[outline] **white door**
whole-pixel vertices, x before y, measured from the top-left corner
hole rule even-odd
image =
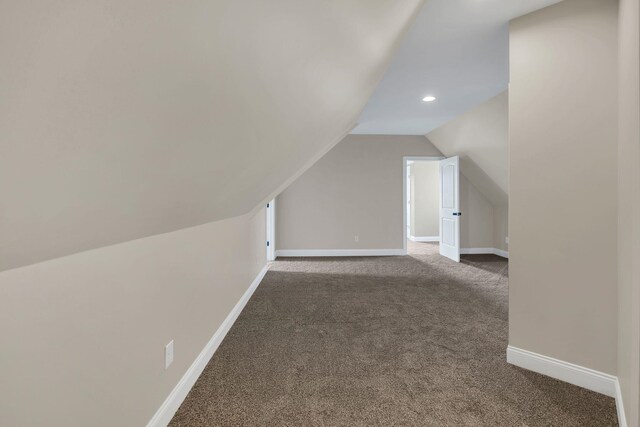
[[[266,244],[267,248],[266,253],[267,257],[267,261],[275,261],[275,199],[266,205]]]
[[[406,198],[407,202],[406,211],[407,212],[406,219],[407,236],[411,236],[411,202],[412,204],[411,195],[411,167],[413,163],[412,161],[408,161],[406,171],[407,171],[406,180]]]
[[[461,215],[459,203],[459,156],[451,157],[440,161],[440,181],[441,185],[440,194],[440,254],[457,262],[460,262],[460,219]]]

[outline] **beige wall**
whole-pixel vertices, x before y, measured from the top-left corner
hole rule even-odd
[[[173,1],[135,2],[44,0],[33,3],[13,0],[1,2],[0,24],[0,222],[0,426],[141,426],[146,424],[265,264],[264,211],[249,215],[349,132],[383,73],[395,46],[422,4],[422,0],[385,1],[300,2],[296,0],[262,1]],[[163,346],[175,340],[175,363],[164,371]]]
[[[277,197],[276,216],[277,249],[403,249],[403,156],[441,156],[440,152],[422,136],[387,136],[349,135],[282,193]],[[355,242],[355,235],[359,235],[359,242]]]
[[[493,248],[493,225],[494,221],[493,208],[491,204],[464,175],[460,175],[460,209],[463,214],[460,223],[460,240],[461,248]]]
[[[617,318],[617,241],[615,232],[617,221],[617,4],[617,0],[566,0],[558,4],[514,20],[510,29],[510,148],[510,204],[509,208],[510,266],[509,340],[511,345],[611,374],[616,374]]]
[[[456,155],[460,156],[461,172],[496,206],[508,204],[508,93],[505,91],[474,109],[460,116],[429,133],[427,137],[445,156],[450,157]]]
[[[86,250],[244,214],[272,197],[294,176],[348,133],[379,81],[395,47],[421,5],[423,0],[358,0],[323,2],[284,0],[269,3],[261,0],[232,1],[162,0],[152,1],[2,0],[0,18],[0,203],[0,271]]]
[[[508,237],[508,205],[502,205],[500,206],[493,206],[493,247],[504,251],[508,251],[508,244],[505,242]]]
[[[508,94],[506,91],[430,133],[426,137],[447,157],[459,155],[461,172],[491,204],[493,209],[492,222],[493,238],[488,242],[485,234],[481,239],[474,239],[477,244],[484,242],[484,246],[473,245],[465,247],[485,247],[509,251],[505,239],[508,235],[508,196],[509,192],[508,159]],[[479,211],[485,211],[484,204],[480,202]],[[469,225],[474,229],[482,226],[481,222],[476,227]],[[478,218],[470,218],[471,222]]]
[[[0,273],[0,334],[2,341],[0,356],[0,425],[13,427],[126,426],[138,427],[146,425],[265,264],[265,209],[252,217],[243,216],[85,252]],[[172,339],[175,344],[175,360],[168,370],[164,370],[164,346]]]
[[[619,163],[618,236],[618,252],[619,256],[618,269],[619,278],[618,301],[619,309],[618,326],[618,376],[622,393],[628,426],[640,426],[640,263],[640,185],[640,109],[639,24],[640,16],[638,0],[620,0],[620,16],[619,48],[620,59],[619,116],[619,144],[618,157]]]
[[[440,180],[439,171],[439,162],[435,161],[416,161],[410,165],[411,173],[411,216],[410,235],[416,237],[439,237],[439,184]]]
[[[440,152],[422,136],[349,135],[288,188],[278,196],[276,207],[276,246],[280,250],[321,249],[403,249],[403,171],[402,164],[404,156],[441,156]],[[461,244],[463,248],[493,248],[493,206],[467,179],[462,176],[460,186],[461,209],[463,213],[461,228]],[[360,241],[354,242],[357,234]]]

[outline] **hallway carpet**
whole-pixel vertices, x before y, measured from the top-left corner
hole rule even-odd
[[[505,355],[507,344],[508,275],[506,259],[491,255],[466,256],[459,265],[437,255],[437,244],[411,244],[412,255],[404,257],[278,259],[272,267],[169,425],[174,426],[579,426],[617,426],[613,399],[506,364]]]

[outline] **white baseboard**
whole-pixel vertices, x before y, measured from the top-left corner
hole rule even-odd
[[[494,254],[508,259],[509,257],[509,253],[510,252],[495,248],[494,249]]]
[[[581,387],[615,398],[618,418],[618,423],[620,427],[627,427],[626,416],[624,412],[623,399],[618,378],[612,375],[532,352],[508,345],[507,352],[507,362],[516,366],[554,378]]]
[[[575,385],[612,397],[616,397],[616,389],[617,377],[588,368],[532,352],[508,345],[507,352],[507,362],[516,366],[548,376]]]
[[[406,250],[402,249],[337,249],[333,250],[319,249],[306,249],[302,250],[276,250],[276,257],[353,257],[372,256],[400,256],[407,255]]]
[[[400,256],[407,255],[406,250],[402,249],[313,249],[288,250],[275,250],[276,257],[346,257],[375,256]],[[460,251],[461,254],[494,254],[505,258],[509,258],[509,252],[494,248],[462,248]],[[429,240],[413,240],[416,241],[431,241]],[[415,236],[414,239],[423,239]],[[424,239],[430,239],[429,236]]]
[[[268,266],[265,266],[260,272],[220,326],[195,360],[166,399],[147,425],[147,427],[166,427],[169,423],[215,352],[260,283],[268,270]]]
[[[440,241],[440,237],[438,236],[409,236],[409,240],[416,242],[438,242]]]
[[[509,258],[509,253],[510,252],[495,248],[461,248],[460,251],[461,254],[494,254],[505,258]]]
[[[615,395],[619,427],[626,427],[628,426],[626,418],[626,415],[624,411],[623,399],[621,390],[619,380],[616,380],[616,395]]]

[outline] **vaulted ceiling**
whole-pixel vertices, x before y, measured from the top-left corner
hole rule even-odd
[[[13,0],[3,2],[0,18],[0,165],[0,271],[85,250],[243,214],[253,209],[349,132],[383,74],[399,39],[421,6],[422,0],[312,0],[110,1],[43,0],[36,2]]]
[[[512,19],[558,2],[561,0],[428,0],[400,45],[383,79],[360,117],[353,133],[370,134],[424,135],[462,114],[472,109],[507,89],[509,77],[508,52],[508,23]],[[425,103],[420,100],[427,95],[435,96],[437,100],[431,103]]]

